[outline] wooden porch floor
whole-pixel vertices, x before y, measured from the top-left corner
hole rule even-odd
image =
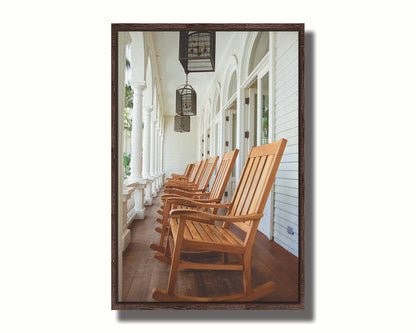
[[[161,225],[154,221],[159,216],[156,212],[161,205],[160,195],[164,192],[160,191],[158,197],[153,199],[153,205],[146,207],[146,218],[142,220],[134,220],[130,226],[131,232],[131,242],[123,255],[123,301],[132,302],[154,302],[151,295],[153,288],[166,289],[170,266],[153,258],[154,252],[148,246],[153,242],[158,243],[160,234],[155,231],[155,227]],[[274,281],[278,287],[276,291],[258,300],[260,302],[298,302],[298,259],[273,241],[269,241],[262,233],[257,232],[252,255],[252,288],[269,281]],[[191,296],[214,296],[229,295],[243,292],[242,272],[234,271],[196,271],[184,270],[179,272],[176,287],[176,292]],[[216,259],[212,257],[208,260]]]

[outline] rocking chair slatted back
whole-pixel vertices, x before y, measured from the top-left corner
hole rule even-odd
[[[256,213],[262,213],[264,208],[274,180],[286,143],[284,139],[280,141],[252,148],[250,152],[232,200],[232,205],[228,211],[226,216],[238,216]],[[247,233],[250,229],[251,221],[245,222],[234,222],[235,225]]]
[[[195,176],[194,184],[198,186],[198,185],[200,182],[202,175],[206,168],[208,159],[204,159],[206,160],[201,161],[200,167],[199,167],[198,171]]]
[[[184,176],[188,177],[192,170],[193,164],[191,163],[192,164],[188,164],[185,170],[184,175]]]
[[[185,170],[183,174],[180,175],[178,174],[173,173],[171,176],[171,178],[167,178],[168,182],[170,180],[182,180],[184,178],[188,178],[189,180],[189,176],[193,167],[193,164],[191,163],[187,165]]]
[[[206,161],[205,169],[204,169],[200,179],[198,183],[198,190],[205,191],[208,186],[210,180],[214,171],[216,165],[219,158],[219,156],[214,156],[216,157],[212,157],[207,160]]]
[[[219,167],[214,180],[212,187],[210,191],[209,199],[222,199],[222,196],[225,191],[226,186],[230,176],[236,160],[239,150],[237,149],[230,152],[225,153]]]
[[[189,178],[189,182],[192,183],[196,182],[196,179],[197,175],[202,163],[202,161],[196,161],[190,173]]]

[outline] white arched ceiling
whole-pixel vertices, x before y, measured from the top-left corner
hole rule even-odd
[[[244,43],[244,45],[242,53],[240,69],[240,78],[241,82],[245,81],[249,75],[249,65],[251,57],[255,47],[254,43],[255,44],[257,37],[259,37],[261,32],[252,32],[248,33]],[[267,32],[262,32],[267,34],[269,33]]]
[[[152,105],[156,106],[157,102],[158,104],[159,102],[157,99],[157,89],[156,80],[153,78],[152,82],[154,82],[153,86],[152,97]]]
[[[209,127],[210,126],[211,114],[211,99],[207,99],[209,100],[207,101],[204,113],[205,115],[205,128]]]
[[[213,117],[220,113],[221,109],[221,101],[220,90],[218,89],[217,88],[216,93],[215,102],[213,106],[214,106],[213,113]]]
[[[222,87],[221,92],[222,103],[223,105],[227,102],[228,98],[229,83],[231,78],[232,73],[238,70],[237,63],[238,65],[237,56],[234,54],[227,56],[227,60],[224,66],[225,70],[223,71],[224,73],[221,78],[222,85],[220,86]]]
[[[248,71],[248,75],[250,74],[257,65],[264,57],[268,52],[269,50],[269,32],[265,31],[263,32],[259,32],[254,42],[250,56]]]
[[[204,131],[204,113],[203,111],[199,117],[199,126],[198,131],[199,129],[199,136],[203,135]]]
[[[237,71],[234,71],[231,75],[228,87],[227,94],[227,101],[231,99],[232,96],[236,93],[237,89]]]

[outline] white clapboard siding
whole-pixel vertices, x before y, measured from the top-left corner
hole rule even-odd
[[[286,105],[281,104],[280,107],[279,114],[275,116],[279,117],[277,119],[291,113],[293,113],[293,111],[297,111],[297,105],[290,104],[291,101],[289,100],[288,99]]]
[[[294,234],[298,234],[298,227],[297,223],[295,224],[277,215],[275,216],[277,227],[284,231],[283,234],[287,235],[287,228],[288,226],[292,228]],[[289,237],[289,234],[288,235]]]
[[[298,119],[295,119],[286,121],[281,120],[281,124],[280,129],[282,131],[288,130],[298,126]]]
[[[293,90],[296,89],[297,89],[298,83],[296,82],[290,81],[286,81],[288,82],[282,82],[282,84],[286,84],[287,86],[279,90],[280,95],[276,98],[276,102],[278,103],[282,103],[286,101],[291,101],[297,94],[297,92]]]
[[[294,171],[278,170],[278,172],[277,177],[280,178],[291,179],[297,181],[298,177],[298,171]],[[280,169],[280,166],[279,167]]]
[[[298,220],[297,214],[299,213],[295,212],[289,212],[285,211],[282,209],[277,209],[277,216],[278,216],[285,219],[287,221],[289,221],[294,224],[297,224]]]
[[[298,213],[299,209],[298,172],[298,120],[298,32],[277,32],[275,35],[275,64],[276,72],[274,78],[274,105],[275,111],[274,116],[275,132],[276,140],[283,138],[288,140],[287,144],[276,178],[274,193],[274,240],[280,245],[298,257],[298,226],[299,218]],[[287,230],[288,226],[292,227],[294,235],[289,234]]]
[[[296,124],[296,127],[289,129],[284,129],[284,130],[279,128],[281,137],[288,138],[288,139],[293,137],[297,137],[298,133],[298,127]]]
[[[289,154],[291,153],[286,153],[284,157],[284,161],[287,162],[298,162],[299,158],[299,154],[297,153]]]
[[[298,188],[293,187],[289,187],[278,185],[276,186],[275,187],[275,193],[278,194],[278,197],[283,196],[288,196],[297,198],[298,196]],[[279,199],[274,199],[277,200]]]
[[[284,152],[285,156],[287,154],[298,154],[298,147],[297,143],[296,145],[291,144],[293,145],[286,145],[286,147]]]
[[[296,92],[289,95],[284,98],[280,98],[278,102],[279,102],[279,107],[281,107],[283,109],[290,108],[288,109],[293,108],[294,105],[292,104],[296,103],[296,105],[297,105],[298,101],[298,92]],[[296,110],[297,110],[297,108],[296,106]],[[280,94],[280,91],[279,92]]]
[[[298,162],[281,162],[279,168],[283,171],[298,171]]]
[[[278,202],[280,201],[276,202],[276,203],[278,210],[280,210],[293,214],[297,214],[298,212],[298,205],[285,203],[283,202]]]
[[[288,145],[286,146],[289,150],[291,148],[289,147],[293,145],[297,147],[295,148],[298,149],[298,135],[296,134],[295,136],[291,137],[286,137],[286,138],[288,141]],[[285,151],[286,153],[286,148]]]
[[[275,228],[278,229],[274,231],[280,235],[279,242],[279,244],[293,254],[297,256],[298,256],[298,239],[299,235],[295,232],[292,236],[287,233],[287,229],[286,227],[281,225],[282,224],[275,224]]]
[[[280,203],[278,202],[286,203],[291,205],[298,206],[299,200],[298,202],[298,197],[295,197],[287,195],[281,195],[278,200],[275,201],[275,203]],[[277,195],[277,191],[275,191],[275,196]]]
[[[277,181],[279,185],[280,186],[292,188],[298,188],[298,184],[294,182],[290,179],[281,178],[277,178]]]

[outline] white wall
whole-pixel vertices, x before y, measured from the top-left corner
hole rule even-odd
[[[275,141],[284,138],[288,140],[286,148],[280,165],[277,174],[275,186],[274,229],[274,240],[279,244],[292,253],[298,255],[298,172],[298,32],[277,32],[275,44],[276,48],[275,53],[275,64],[276,72],[274,73],[275,90],[274,107]],[[287,230],[288,226],[293,227],[294,235],[289,234]]]
[[[190,132],[174,132],[174,116],[165,116],[164,131],[165,134],[163,148],[163,170],[167,178],[173,173],[183,174],[187,164],[196,162],[198,159],[199,138],[198,137],[197,123],[198,119],[195,117],[191,117],[191,128]]]

